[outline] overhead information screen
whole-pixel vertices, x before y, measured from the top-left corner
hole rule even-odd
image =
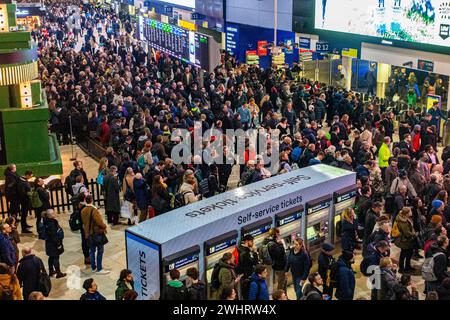
[[[416,43],[443,46],[450,46],[450,2],[446,0],[334,0],[315,0],[315,28],[326,30],[378,37],[390,40],[398,40]]]
[[[209,69],[209,37],[204,35],[172,25],[161,22],[152,19],[148,19],[144,31],[144,35],[150,46],[155,49],[166,53],[185,62],[189,63],[207,70]]]

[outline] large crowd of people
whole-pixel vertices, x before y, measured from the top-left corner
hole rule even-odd
[[[299,66],[263,69],[238,63],[226,53],[223,63],[208,73],[158,52],[146,53],[139,41],[133,39],[133,26],[129,18],[89,4],[79,4],[80,10],[55,1],[48,4],[47,16],[33,33],[39,52],[39,69],[51,113],[50,129],[62,144],[70,143],[72,127],[76,142],[95,138],[106,151],[100,161],[96,182],[101,185],[105,202],[106,224],[86,186],[88,180],[81,161],[74,161],[74,168],[64,181],[74,207],[70,223],[72,230],[80,230],[82,250],[86,263],[95,274],[109,274],[102,266],[103,249],[108,242],[106,235],[107,224],[117,225],[122,217],[131,225],[225,191],[233,187],[229,182],[235,165],[239,167],[239,185],[246,185],[300,168],[322,163],[357,172],[358,195],[355,208],[344,211],[340,231],[342,252],[334,259],[334,245],[325,242],[317,262],[312,260],[301,238],[287,253],[275,227],[264,243],[270,256],[271,264],[263,264],[251,236],[243,238],[234,255],[225,254],[215,269],[211,285],[214,299],[287,300],[287,284],[293,282],[295,294],[291,299],[314,300],[330,299],[351,300],[355,298],[355,256],[361,249],[363,258],[359,270],[366,276],[379,275],[381,285],[372,288],[372,300],[418,300],[417,286],[410,280],[415,271],[411,263],[412,259],[421,261],[426,295],[448,300],[450,293],[447,232],[450,227],[450,205],[447,198],[450,187],[450,150],[447,146],[438,157],[439,121],[447,117],[435,106],[425,113],[417,114],[410,109],[398,128],[398,139],[394,129],[394,113],[384,109],[377,98],[363,103],[359,94],[313,82],[296,83]],[[64,278],[58,259],[64,251],[64,233],[50,205],[48,193],[40,177],[30,184],[31,172],[19,177],[13,164],[5,172],[5,194],[9,204],[10,219],[2,223],[0,238],[0,282],[23,286],[23,297],[37,296],[40,274],[46,273],[43,263],[27,248],[22,250],[23,259],[19,261],[17,243],[20,239],[16,227],[20,214],[22,232],[30,232],[25,217],[32,208],[36,215],[36,229],[45,246],[48,261],[49,277]],[[192,130],[199,124],[203,132],[211,128],[224,132],[228,129],[261,129],[279,134],[279,164],[273,170],[251,143],[246,143],[243,163],[228,161],[224,163],[175,163],[171,150],[181,141],[171,138],[173,130],[180,129]],[[168,300],[190,299],[197,300],[207,298],[206,287],[196,269],[188,270],[188,281],[180,282],[180,272],[174,269],[161,297]],[[116,296],[118,300],[135,298],[131,272],[125,269],[120,275]],[[91,277],[82,285],[86,292],[81,298],[85,300],[104,300]],[[205,151],[218,136],[200,142]],[[232,151],[224,147],[224,158],[235,159]],[[400,257],[392,257],[394,246],[400,250]],[[22,295],[19,287],[10,297]]]

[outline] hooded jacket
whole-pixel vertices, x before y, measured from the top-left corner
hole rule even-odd
[[[188,296],[188,292],[186,287],[185,286],[181,281],[177,280],[169,280],[165,288],[164,292],[162,296],[162,300],[187,300]]]

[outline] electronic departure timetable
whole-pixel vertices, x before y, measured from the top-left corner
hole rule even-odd
[[[209,40],[208,36],[204,35],[169,24],[151,19],[147,19],[144,29],[144,35],[150,46],[157,50],[164,52],[185,62],[189,63],[207,70],[209,69]]]

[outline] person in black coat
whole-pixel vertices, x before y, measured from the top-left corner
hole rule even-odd
[[[450,300],[450,278],[447,278],[443,280],[442,285],[438,287],[436,291],[437,291],[439,299],[440,300]]]
[[[290,251],[287,262],[285,270],[286,272],[291,271],[293,282],[297,300],[302,297],[302,289],[305,282],[309,274],[312,265],[310,257],[304,246],[304,243],[302,239],[299,238],[294,241],[294,248]]]
[[[276,228],[272,228],[269,232],[269,236],[262,244],[267,246],[269,254],[273,262],[272,267],[273,272],[274,270],[274,285],[276,282],[277,286],[273,288],[279,290],[286,290],[286,284],[285,270],[287,259],[286,255],[286,251],[282,242],[280,235],[280,231]]]
[[[425,282],[425,288],[427,293],[431,291],[435,291],[439,286],[441,286],[445,278],[450,278],[450,273],[447,267],[448,256],[447,249],[449,245],[449,240],[446,235],[442,235],[437,238],[436,244],[435,242],[426,253],[426,259],[434,255],[434,266],[433,270],[437,280],[432,282],[428,281]]]
[[[53,210],[49,209],[46,214],[46,217],[44,218],[45,234],[46,238],[45,243],[45,250],[48,257],[49,271],[49,275],[52,276],[56,274],[56,278],[61,278],[66,276],[66,274],[61,272],[60,265],[60,256],[64,251],[63,240],[61,237],[61,228],[57,220],[56,221],[56,216]]]
[[[18,214],[20,210],[21,199],[26,195],[21,187],[22,185],[20,181],[20,177],[17,173],[17,169],[15,164],[10,164],[5,170],[4,174],[5,178],[5,195],[6,199],[9,204],[9,214],[17,219]],[[29,233],[29,232],[26,226],[26,220],[22,219],[25,224],[21,224],[22,228],[22,232]]]
[[[187,278],[188,276],[188,281],[190,284],[187,289],[188,291],[188,300],[194,301],[195,300],[207,300],[206,286],[205,283],[199,280],[199,273],[197,269],[198,268],[192,267],[194,268],[189,268],[186,272]]]
[[[46,273],[45,267],[41,259],[33,254],[32,255],[32,250],[28,247],[23,247],[22,252],[23,258],[19,262],[17,272],[17,276],[20,284],[23,289],[23,296],[24,300],[28,300],[30,293],[34,291],[40,291],[39,282],[39,277],[41,273]]]
[[[367,254],[362,261],[360,267],[361,271],[365,276],[369,276],[373,274],[374,270],[373,269],[379,265],[382,258],[388,256],[390,248],[388,242],[384,241],[381,241],[377,243],[376,242],[374,250],[370,250],[370,253]],[[371,293],[371,300],[377,300],[377,296],[378,292],[376,288],[372,288]]]
[[[38,194],[40,201],[42,202],[42,206],[39,208],[35,208],[36,224],[36,230],[41,223],[42,217],[42,212],[43,212],[51,208],[50,201],[50,195],[48,191],[44,188],[44,180],[41,178],[36,178],[35,183],[35,190]]]
[[[357,231],[358,227],[355,218],[355,214],[353,209],[345,209],[342,215],[342,236],[341,240],[342,246],[343,251],[353,252],[356,246],[357,235]]]
[[[120,205],[120,188],[118,178],[117,179],[118,173],[117,175],[118,168],[115,166],[110,166],[110,173],[104,177],[103,187],[105,198],[105,209],[108,223],[112,223],[113,225],[117,225],[119,220],[119,216],[121,208]]]
[[[245,235],[238,247],[239,258],[238,259],[238,263],[235,269],[236,275],[243,275],[242,278],[245,279],[249,279],[253,273],[256,265],[258,264],[259,260],[256,246],[254,244],[254,239],[252,235]],[[241,281],[241,296],[246,300],[248,296],[248,287],[245,281]]]
[[[364,231],[363,247],[363,251],[362,255],[365,256],[367,252],[367,245],[369,244],[367,241],[370,236],[373,232],[377,221],[381,213],[381,211],[383,207],[382,203],[378,202],[373,202],[372,204],[372,208],[368,211],[365,218]]]
[[[334,260],[333,255],[334,247],[333,245],[328,243],[323,243],[321,251],[318,257],[318,272],[323,280],[324,281],[323,288],[323,293],[328,295],[331,297],[333,294],[333,287],[327,285],[326,281],[328,277],[327,274],[328,269],[329,271],[329,267]]]

